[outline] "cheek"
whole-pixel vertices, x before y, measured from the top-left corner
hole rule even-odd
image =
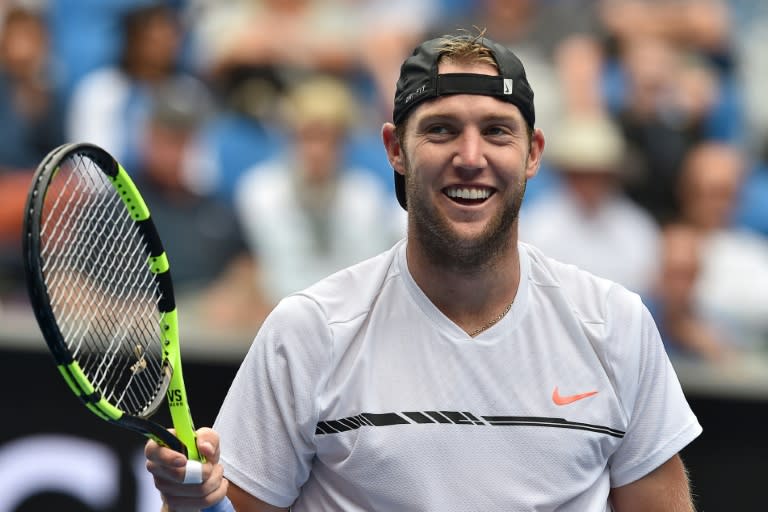
[[[419,185],[419,183],[424,183],[429,180],[430,170],[431,167],[428,159],[421,153],[415,155],[412,153],[404,152],[402,155],[402,163],[405,173],[407,182],[413,185]]]

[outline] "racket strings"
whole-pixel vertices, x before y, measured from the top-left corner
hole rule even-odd
[[[62,334],[71,353],[95,388],[111,403],[123,411],[136,415],[148,415],[167,377],[163,357],[161,326],[162,316],[157,307],[160,296],[156,281],[147,264],[148,252],[140,232],[109,180],[89,158],[76,156],[62,163],[46,194],[41,232],[41,254],[43,273],[52,307]]]

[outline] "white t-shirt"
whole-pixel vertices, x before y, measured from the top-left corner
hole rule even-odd
[[[616,282],[641,295],[645,295],[650,292],[658,273],[660,231],[653,218],[646,212],[624,197],[615,197],[605,201],[597,211],[587,214],[566,191],[559,190],[539,199],[521,213],[520,222],[520,239],[539,248],[546,254],[563,262],[570,263],[599,276]]]
[[[707,237],[702,252],[702,269],[694,291],[694,295],[697,306],[705,317],[716,324],[726,335],[726,341],[744,349],[759,350],[768,335],[768,243],[765,238],[751,231],[736,228],[713,233]]]
[[[251,494],[277,506],[293,506],[294,511],[562,511],[585,512],[610,510],[607,499],[610,488],[636,481],[673,456],[702,431],[686,400],[652,321],[638,296],[615,284],[547,258],[531,246],[520,243],[521,281],[513,307],[501,321],[473,339],[445,316],[425,296],[407,271],[404,240],[386,253],[338,273],[280,303],[261,328],[234,381],[214,427],[221,435],[222,457],[226,477]]]

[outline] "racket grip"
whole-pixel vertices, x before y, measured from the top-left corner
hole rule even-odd
[[[210,507],[201,510],[201,512],[236,512],[230,500],[225,496],[222,500],[215,504]]]

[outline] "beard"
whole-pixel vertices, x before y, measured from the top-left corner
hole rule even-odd
[[[513,239],[510,235],[518,218],[526,187],[526,180],[523,176],[514,187],[513,193],[509,198],[504,207],[493,216],[479,235],[472,237],[463,236],[453,230],[445,217],[441,216],[433,204],[425,199],[428,195],[420,183],[415,179],[415,174],[406,162],[407,170],[405,181],[409,220],[409,234],[418,239],[424,250],[426,256],[432,265],[453,272],[459,272],[465,274],[478,273],[492,266],[508,250]]]

